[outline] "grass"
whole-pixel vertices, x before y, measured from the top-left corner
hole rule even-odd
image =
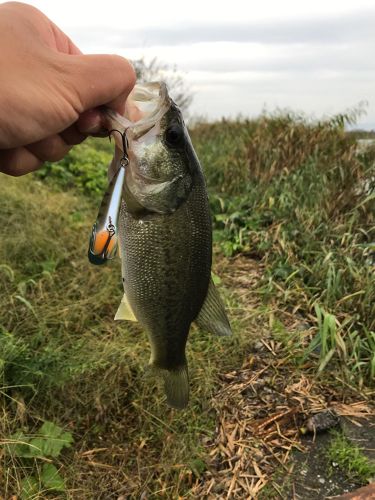
[[[52,191],[45,185],[28,177],[17,179],[3,177],[1,185],[0,216],[2,226],[8,229],[11,236],[3,240],[0,250],[2,292],[0,302],[0,379],[1,401],[0,436],[8,438],[18,432],[32,436],[45,420],[54,422],[73,434],[75,441],[74,453],[68,449],[57,463],[73,498],[87,498],[95,491],[118,491],[121,480],[127,484],[128,491],[135,496],[141,487],[149,493],[173,484],[170,494],[187,491],[194,475],[205,466],[201,437],[214,433],[215,419],[210,409],[209,400],[214,390],[218,372],[240,362],[248,339],[238,336],[234,339],[214,339],[197,331],[191,333],[188,352],[190,364],[192,394],[188,411],[176,413],[166,407],[162,389],[144,370],[149,358],[149,347],[144,334],[139,327],[112,321],[122,295],[121,275],[118,261],[104,268],[91,267],[86,258],[90,227],[98,209],[82,195]],[[0,491],[9,496],[16,493],[29,472],[16,457],[9,456],[1,439]],[[90,463],[110,463],[118,472],[112,479],[108,477],[108,471]],[[82,456],[91,449],[103,450]],[[95,475],[84,473],[88,469],[96,471]]]
[[[100,201],[107,186],[107,172],[108,166],[113,154],[113,146],[109,141],[103,140],[102,141],[89,138],[85,142],[74,148],[66,155],[64,159],[57,163],[52,163],[48,162],[39,170],[33,175],[36,177],[53,186],[54,188],[58,187],[65,190],[72,189],[87,195],[93,200]]]
[[[303,117],[288,115],[265,116],[256,121],[243,120],[234,124],[224,122],[198,126],[193,132],[199,156],[206,169],[211,195],[211,204],[214,215],[214,235],[223,252],[229,256],[243,253],[262,262],[267,270],[257,290],[269,304],[303,314],[315,329],[317,334],[307,351],[308,355],[319,349],[319,369],[340,364],[347,380],[361,386],[371,383],[375,378],[375,292],[374,279],[375,203],[374,168],[375,150],[373,146],[358,154],[355,135],[345,133],[344,124],[352,119],[352,115],[342,115],[325,122],[312,122]]]
[[[338,467],[345,475],[348,479],[362,485],[366,484],[374,479],[375,475],[375,463],[370,461],[363,453],[360,447],[354,444],[341,433],[336,431],[332,433],[332,439],[326,454],[331,463],[331,469]]]
[[[89,265],[86,255],[89,235],[106,182],[105,174],[112,146],[104,140],[91,140],[77,147],[59,164],[46,166],[35,175],[17,179],[2,176],[0,184],[0,221],[3,236],[0,248],[0,382],[0,492],[7,497],[19,492],[31,466],[7,451],[8,438],[18,433],[33,437],[47,420],[72,434],[75,443],[53,462],[66,484],[65,493],[69,498],[90,498],[99,491],[103,498],[122,494],[136,499],[143,493],[151,498],[187,496],[210,462],[204,444],[215,435],[216,417],[209,401],[219,385],[219,375],[241,365],[255,339],[269,330],[276,341],[285,343],[285,356],[298,358],[294,366],[299,369],[308,364],[332,381],[339,377],[359,388],[369,385],[375,374],[374,208],[372,185],[375,155],[371,149],[357,156],[354,137],[344,133],[343,124],[348,117],[342,116],[325,123],[314,123],[292,114],[211,124],[197,124],[191,135],[206,173],[214,219],[216,274],[220,277],[228,259],[240,253],[263,272],[249,270],[248,283],[237,282],[235,273],[219,285],[226,300],[236,335],[230,339],[216,339],[193,330],[189,338],[188,355],[191,378],[191,401],[186,412],[176,412],[166,407],[161,386],[144,371],[150,352],[144,333],[137,325],[112,321],[122,295],[119,262],[100,268]],[[298,338],[276,319],[287,315],[307,322],[308,334]],[[34,463],[33,475],[42,467]]]

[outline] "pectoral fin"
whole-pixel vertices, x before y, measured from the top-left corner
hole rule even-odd
[[[120,320],[137,321],[137,320],[127,298],[126,294],[124,292],[124,294],[119,307],[117,311],[114,319],[116,320]]]
[[[195,321],[200,328],[207,331],[220,336],[228,336],[232,334],[231,328],[227,317],[223,303],[217,290],[211,278],[205,301]]]

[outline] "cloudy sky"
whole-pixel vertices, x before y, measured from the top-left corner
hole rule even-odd
[[[256,116],[264,109],[287,108],[321,117],[344,111],[357,105],[361,101],[368,101],[367,115],[360,119],[359,126],[375,129],[375,0],[316,0],[312,1],[276,0],[186,0],[144,0],[138,1],[112,0],[70,1],[32,0],[28,2],[39,8],[64,30],[83,51],[89,53],[118,53],[131,59],[156,57],[170,66],[176,66],[189,84],[194,94],[192,113],[212,118],[241,115]]]

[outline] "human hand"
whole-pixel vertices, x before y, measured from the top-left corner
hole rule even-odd
[[[98,107],[105,104],[123,114],[127,96],[135,84],[135,73],[130,63],[124,58],[114,55],[83,55],[73,43],[57,26],[38,10],[32,6],[16,2],[0,4],[0,171],[15,176],[22,175],[37,169],[44,161],[57,161],[65,156],[73,145],[82,142],[88,135],[100,132],[105,122]]]

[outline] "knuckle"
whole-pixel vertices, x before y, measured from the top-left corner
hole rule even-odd
[[[127,91],[130,91],[134,86],[136,82],[136,74],[133,66],[129,60],[121,56],[116,55],[112,55],[111,60],[113,68],[117,71],[122,79],[123,84],[126,88]]]

